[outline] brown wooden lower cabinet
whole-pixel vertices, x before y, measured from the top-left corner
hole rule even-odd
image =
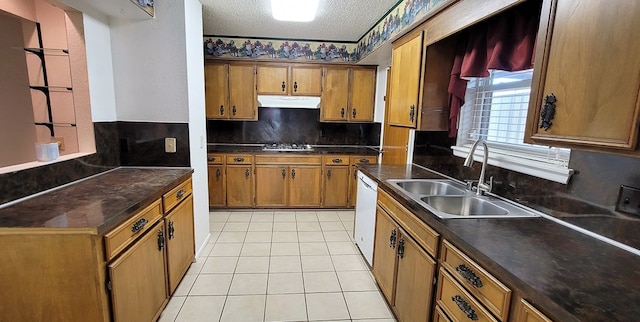
[[[530,304],[530,303],[521,298],[517,305],[515,316],[516,317],[515,322],[552,322],[552,320],[547,317]]]
[[[287,206],[290,176],[289,167],[282,165],[256,165],[256,207],[285,207]]]
[[[158,318],[168,299],[165,265],[165,253],[164,222],[160,221],[152,228],[148,230],[146,234],[128,250],[122,254],[114,261],[108,265],[108,270],[110,281],[113,317],[115,321],[153,321]]]
[[[349,172],[349,165],[343,166],[326,166],[324,170],[323,181],[323,207],[347,207],[348,203]]]
[[[382,208],[378,207],[376,214],[376,227],[374,245],[373,273],[381,289],[400,321],[430,321],[433,284],[436,267],[436,262],[399,226],[395,222]]]
[[[318,208],[321,204],[322,178],[321,173],[322,169],[320,156],[312,155],[301,156],[291,155],[280,156],[264,155],[260,155],[256,157],[256,173],[255,180],[256,190],[255,194],[256,198],[256,207],[305,207]]]
[[[226,206],[226,182],[225,167],[222,165],[208,165],[208,176],[209,198],[209,207],[222,207]]]
[[[173,294],[181,280],[190,266],[194,259],[195,245],[193,207],[193,197],[189,196],[179,205],[165,216],[167,265],[169,293]]]
[[[451,322],[451,321],[437,304],[434,310],[434,322]]]
[[[458,283],[454,279],[451,275],[441,268],[439,272],[439,279],[436,297],[436,303],[446,314],[452,321],[462,321],[497,322],[499,321],[490,314],[488,310],[483,307],[479,302]]]
[[[226,171],[227,189],[226,194],[228,207],[254,207],[254,182],[253,165],[226,165]]]
[[[298,207],[304,206],[313,207],[318,207],[321,203],[321,166],[301,166],[292,166],[289,170],[291,177],[289,192],[289,206]]]

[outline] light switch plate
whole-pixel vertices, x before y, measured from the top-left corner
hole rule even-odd
[[[176,138],[165,138],[165,152],[168,153],[176,153]]]
[[[638,216],[640,213],[640,189],[623,185],[621,185],[616,206],[616,211],[622,212]]]

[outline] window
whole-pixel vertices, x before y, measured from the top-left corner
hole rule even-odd
[[[531,88],[532,70],[513,72],[491,70],[489,77],[481,78],[473,78],[469,80],[465,97],[465,103],[461,110],[460,116],[457,142],[453,152],[455,156],[466,157],[474,141],[478,139],[485,140],[489,146],[490,154],[489,164],[558,182],[566,184],[573,171],[568,166],[570,150],[523,143],[529,97]],[[480,148],[475,158],[480,160],[483,152]]]

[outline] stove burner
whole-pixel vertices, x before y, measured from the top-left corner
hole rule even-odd
[[[273,151],[310,151],[314,149],[308,144],[292,143],[291,144],[287,143],[272,143],[270,144],[268,143],[263,146],[262,150]]]

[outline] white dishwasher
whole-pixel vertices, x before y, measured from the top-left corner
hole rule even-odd
[[[355,241],[369,265],[372,266],[375,229],[377,194],[377,183],[365,175],[360,171],[358,171],[358,180],[355,216],[355,228],[354,237]]]

